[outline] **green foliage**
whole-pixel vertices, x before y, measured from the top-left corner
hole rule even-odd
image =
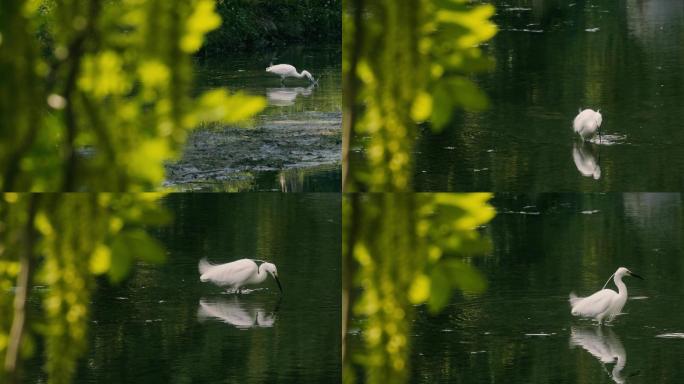
[[[177,155],[190,129],[205,121],[231,122],[247,118],[265,106],[265,99],[219,90],[192,100],[190,96],[192,68],[190,56],[199,49],[207,33],[222,24],[212,0],[123,0],[114,2],[98,0],[57,2],[20,0],[0,3],[0,81],[0,185],[0,189],[8,191],[139,191],[159,188],[164,176],[163,163]]]
[[[486,289],[486,282],[479,272],[469,264],[468,258],[488,250],[491,243],[479,234],[477,228],[493,219],[495,211],[488,203],[490,194],[353,194],[344,197],[343,204],[344,225],[343,232],[343,274],[352,277],[344,279],[343,297],[352,297],[345,311],[348,317],[350,308],[356,315],[365,319],[363,325],[364,347],[359,351],[350,351],[350,358],[345,358],[345,381],[353,382],[356,370],[351,368],[352,364],[361,365],[367,383],[406,383],[408,372],[410,326],[415,305],[426,304],[430,312],[437,313],[448,303],[454,289],[475,294]],[[352,285],[362,290],[355,300]]]
[[[31,354],[33,333],[44,338],[46,364],[45,368],[50,383],[69,383],[75,371],[78,359],[86,350],[90,300],[97,275],[107,275],[112,282],[118,282],[127,276],[134,261],[157,263],[165,261],[165,250],[145,232],[144,227],[164,225],[170,216],[157,205],[158,194],[5,194],[0,201],[0,288],[5,294],[18,284],[17,275],[24,266],[30,268],[35,284],[46,287],[39,292],[29,289],[30,294],[38,294],[41,299],[40,313],[33,318],[21,337],[25,357]],[[5,357],[11,327],[18,310],[10,299],[13,295],[1,294],[0,299],[0,357]],[[27,261],[19,266],[18,259]],[[33,230],[39,236],[30,236]],[[0,369],[0,379],[4,375]],[[31,251],[22,254],[27,248]]]
[[[488,20],[495,13],[492,5],[473,5],[465,0],[415,0],[398,2],[389,0],[350,0],[345,3],[343,22],[344,47],[343,62],[343,73],[345,84],[345,141],[343,159],[345,190],[402,191],[409,189],[412,166],[411,154],[417,132],[417,124],[429,121],[434,131],[440,131],[450,119],[455,108],[461,107],[467,110],[480,110],[487,107],[487,96],[468,78],[471,73],[488,69],[492,65],[477,46],[496,34],[496,26]],[[349,169],[349,149],[355,145],[365,145],[365,165]]]
[[[309,0],[305,1],[291,0],[270,1],[266,0],[220,0],[217,5],[217,11],[224,21],[220,28],[208,35],[204,50],[209,53],[219,51],[231,51],[239,49],[262,48],[270,46],[280,46],[292,43],[335,42],[341,40],[341,25],[340,25],[342,0]]]

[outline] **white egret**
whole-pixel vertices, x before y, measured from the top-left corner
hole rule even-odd
[[[580,135],[583,140],[589,140],[594,137],[599,130],[602,122],[602,116],[599,109],[597,112],[591,109],[580,110],[573,123],[573,128],[576,133]]]
[[[603,289],[587,297],[577,297],[572,291],[569,296],[569,301],[571,305],[571,312],[573,316],[577,316],[593,318],[601,325],[606,317],[608,322],[612,321],[616,315],[620,314],[626,302],[628,295],[626,286],[622,280],[622,276],[629,275],[643,280],[643,278],[633,273],[626,268],[621,267],[610,277],[614,277],[614,282],[618,289],[618,293],[611,289]]]
[[[277,75],[281,77],[281,83],[283,83],[285,79],[289,77],[296,78],[300,79],[305,77],[312,82],[310,83],[316,84],[317,82],[313,77],[308,71],[304,70],[300,73],[298,73],[295,67],[291,65],[287,64],[279,64],[275,65],[272,65],[266,68],[267,72]]]
[[[211,282],[217,285],[234,289],[239,293],[244,286],[260,284],[267,278],[268,273],[275,279],[281,292],[282,288],[278,278],[277,268],[274,264],[260,260],[248,259],[242,259],[228,263],[216,265],[210,263],[205,259],[201,259],[199,263],[200,279],[203,282]]]

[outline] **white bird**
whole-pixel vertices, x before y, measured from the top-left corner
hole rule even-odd
[[[622,281],[623,276],[628,275],[636,277],[643,280],[643,278],[633,273],[626,268],[620,267],[611,277],[614,277],[614,282],[618,289],[618,293],[611,289],[603,289],[587,297],[577,297],[572,291],[569,296],[569,300],[571,307],[571,312],[573,316],[577,316],[593,318],[601,325],[605,317],[610,323],[621,311],[625,304],[628,296],[626,285]],[[606,284],[611,280],[609,278]]]
[[[573,159],[577,169],[583,176],[592,177],[596,180],[600,179],[601,175],[601,170],[599,162],[594,153],[594,148],[589,145],[585,146],[583,141],[579,145],[575,141],[573,148]]]
[[[198,311],[198,320],[203,321],[208,318],[213,318],[242,329],[249,328],[263,327],[261,328],[273,327],[276,320],[275,315],[266,311],[259,305],[244,305],[234,295],[233,300],[220,299],[215,301],[204,300],[200,300]]]
[[[610,328],[598,327],[594,329],[585,329],[572,327],[571,331],[570,346],[579,346],[595,357],[603,364],[609,364],[614,363],[612,371],[609,375],[615,383],[620,384],[624,383],[626,379],[622,376],[622,372],[627,362],[627,358],[625,350],[619,338],[613,332]],[[604,330],[607,332],[604,336]]]
[[[276,281],[281,292],[282,288],[278,278],[277,268],[274,264],[262,261],[263,260],[242,259],[228,263],[216,265],[210,263],[205,259],[201,259],[199,263],[200,279],[203,282],[210,282],[223,287],[228,287],[240,292],[244,286],[260,284],[267,278],[267,274],[270,274]]]
[[[602,121],[602,116],[599,111],[601,110],[595,111],[591,109],[580,110],[575,118],[573,124],[574,131],[581,136],[583,140],[590,140],[596,133],[599,129],[601,125]]]
[[[279,64],[275,65],[272,65],[266,68],[267,72],[277,75],[281,77],[281,83],[283,83],[285,79],[289,77],[296,78],[300,79],[305,77],[313,83],[316,84],[317,82],[313,77],[308,71],[304,70],[300,73],[298,73],[295,67],[291,65],[287,64]]]

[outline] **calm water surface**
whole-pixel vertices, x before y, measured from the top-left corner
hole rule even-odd
[[[490,282],[487,291],[480,296],[466,297],[457,294],[441,314],[432,317],[420,306],[413,326],[412,383],[682,383],[684,379],[684,282],[683,234],[684,198],[678,194],[551,195],[543,194],[528,196],[500,195],[495,198],[498,215],[485,230],[493,239],[494,251],[473,261]],[[600,289],[606,280],[620,266],[626,266],[646,279],[625,278],[630,297],[621,315],[610,326],[596,327],[591,321],[572,318],[567,300],[570,291],[584,297]]]
[[[130,279],[122,286],[112,287],[102,282],[94,296],[89,352],[80,365],[75,383],[315,383],[340,381],[340,219],[340,196],[333,194],[251,194],[170,194],[163,203],[176,217],[173,225],[155,234],[168,248],[168,262],[162,266],[139,265]],[[215,286],[199,282],[197,263],[204,256],[217,263],[248,257],[270,260],[277,265],[284,293],[280,295],[275,281],[269,278],[260,288],[243,295],[227,294]]]
[[[494,18],[500,31],[484,49],[496,62],[496,68],[490,73],[478,76],[476,81],[490,96],[490,109],[481,113],[460,113],[441,135],[433,135],[426,126],[417,146],[414,189],[425,191],[463,190],[540,191],[677,191],[684,189],[684,81],[684,3],[680,0],[584,0],[572,1],[550,0],[496,0],[497,12]],[[573,135],[572,121],[580,108],[601,109],[605,137],[602,143],[578,145]],[[601,167],[597,178],[596,167]]]

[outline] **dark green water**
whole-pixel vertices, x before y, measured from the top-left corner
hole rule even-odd
[[[497,61],[493,72],[477,76],[476,81],[490,97],[490,109],[481,113],[459,113],[442,134],[434,135],[426,127],[416,149],[414,190],[425,191],[680,191],[684,186],[684,122],[684,2],[677,0],[582,0],[572,1],[550,0],[497,0],[496,22],[500,31],[483,50]],[[580,108],[600,108],[603,118],[604,141],[601,145],[591,144],[576,149],[572,121]],[[593,162],[600,164],[601,176],[598,180],[583,175],[581,170]]]
[[[340,196],[333,194],[251,194],[176,194],[167,196],[163,203],[175,216],[174,224],[155,234],[168,248],[168,262],[162,266],[139,265],[129,280],[119,288],[101,284],[93,299],[89,352],[81,363],[75,383],[315,383],[340,381],[340,281],[341,227]],[[276,264],[284,291],[281,297],[274,279],[268,278],[262,288],[241,296],[225,293],[219,288],[199,281],[197,262],[203,256],[218,264],[242,258],[266,259]]]
[[[495,247],[490,254],[472,261],[490,282],[487,291],[480,296],[466,297],[457,293],[441,314],[432,317],[420,306],[412,330],[412,383],[684,383],[684,283],[683,233],[684,197],[678,194],[620,194],[555,195],[543,194],[527,196],[499,195],[493,200],[499,215],[484,229],[491,237]],[[630,298],[622,312],[610,326],[597,327],[590,321],[572,317],[567,299],[569,291],[585,296],[599,290],[610,275],[620,266],[626,266],[646,279],[625,278]]]

